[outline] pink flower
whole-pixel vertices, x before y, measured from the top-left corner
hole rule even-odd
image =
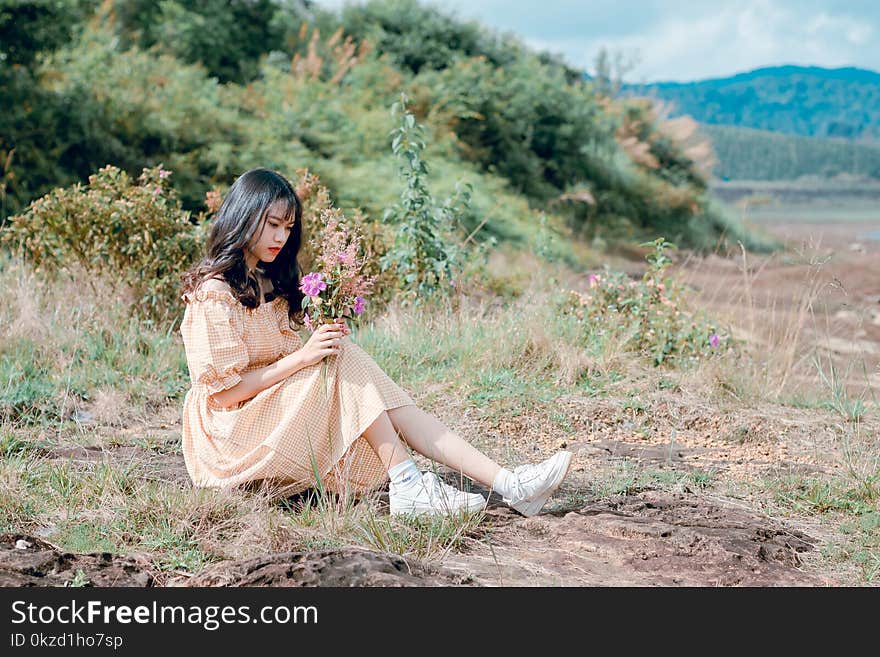
[[[720,342],[720,337],[718,334],[714,333],[709,337],[709,342],[712,348],[717,348]]]
[[[356,296],[355,301],[353,307],[353,312],[358,315],[362,313],[364,309],[365,304],[365,300],[360,296]]]
[[[594,288],[598,285],[600,281],[600,277],[599,276],[595,274],[591,274],[589,277],[589,284],[590,288]]]
[[[308,313],[307,312],[304,316],[304,323],[308,329],[309,331],[314,332],[315,329],[311,321],[311,319]]]
[[[339,262],[341,263],[345,263],[347,259],[347,253],[343,251],[336,254]]]
[[[327,284],[323,279],[324,274],[322,273],[312,272],[303,277],[300,287],[301,291],[308,296],[313,297],[318,296],[321,292],[327,288]]]
[[[168,170],[160,169],[159,170],[158,174],[160,179],[164,179],[168,178],[171,174],[172,172]]]

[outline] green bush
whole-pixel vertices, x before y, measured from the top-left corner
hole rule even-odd
[[[719,335],[715,325],[703,316],[688,310],[685,291],[682,286],[664,273],[671,261],[665,251],[673,245],[660,238],[652,243],[654,250],[648,257],[649,267],[640,281],[632,280],[625,274],[608,270],[602,275],[591,274],[589,289],[583,293],[571,290],[560,299],[559,310],[562,315],[573,319],[579,328],[583,346],[601,347],[612,341],[625,350],[646,354],[655,365],[667,364],[684,365],[698,361],[721,351],[729,340]]]
[[[342,24],[346,32],[358,40],[368,40],[383,54],[387,55],[399,68],[417,73],[423,70],[441,70],[450,66],[457,60],[477,56],[484,56],[496,66],[508,65],[521,55],[523,48],[511,38],[499,38],[475,21],[466,22],[448,15],[445,11],[419,3],[415,0],[373,0],[362,5],[346,5],[341,15]]]
[[[56,190],[32,203],[24,212],[11,218],[2,235],[3,244],[21,248],[26,259],[36,267],[51,273],[80,268],[86,275],[85,284],[92,284],[92,279],[102,277],[118,294],[127,294],[136,315],[157,320],[167,320],[179,310],[177,295],[180,274],[193,262],[203,246],[205,222],[191,223],[189,213],[183,210],[169,182],[171,173],[159,167],[144,170],[136,182],[117,167],[107,166],[89,178],[89,183]]]
[[[184,2],[173,0],[114,0],[113,5],[113,17],[117,22],[119,32],[128,43],[146,49],[157,47],[187,63],[201,63],[211,75],[223,82],[231,81],[242,83],[250,81],[257,75],[259,59],[265,53],[282,48],[282,27],[276,19],[276,14],[295,11],[289,6],[282,8],[274,0],[199,0]]]

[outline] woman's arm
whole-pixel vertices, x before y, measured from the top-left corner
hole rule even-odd
[[[263,390],[277,383],[306,366],[301,350],[297,350],[264,367],[255,369],[241,374],[241,381],[232,387],[213,394],[212,398],[223,407],[227,409],[253,397]]]
[[[211,396],[223,407],[227,409],[253,397],[263,390],[279,382],[302,368],[315,364],[327,356],[340,353],[339,343],[344,336],[351,333],[343,321],[340,323],[324,324],[315,331],[303,347],[281,358],[270,365],[241,374],[241,381],[233,387],[215,393]]]

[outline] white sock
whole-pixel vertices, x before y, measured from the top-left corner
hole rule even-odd
[[[391,480],[391,485],[396,488],[405,488],[421,479],[421,474],[414,460],[408,459],[389,469],[388,474]]]
[[[512,471],[505,468],[501,468],[495,478],[492,486],[493,490],[499,494],[504,498],[512,498],[516,492],[518,481],[517,477]]]

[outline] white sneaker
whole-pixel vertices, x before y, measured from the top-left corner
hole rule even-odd
[[[391,515],[453,515],[459,513],[474,513],[485,508],[486,499],[483,495],[476,493],[466,493],[444,483],[433,472],[422,473],[421,479],[400,490],[392,486],[389,494]]]
[[[540,463],[520,466],[512,470],[518,480],[516,493],[510,498],[504,498],[504,502],[525,516],[529,517],[537,514],[566,477],[570,467],[572,456],[572,452],[562,451]]]

